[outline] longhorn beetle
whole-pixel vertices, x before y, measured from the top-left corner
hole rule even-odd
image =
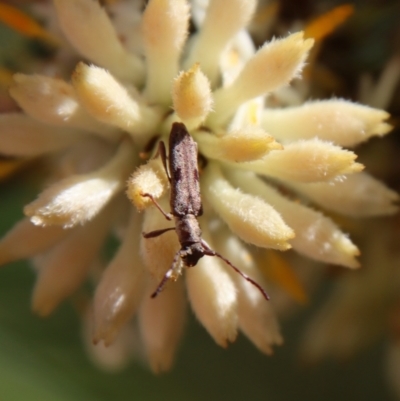
[[[154,298],[161,292],[167,282],[172,277],[179,256],[186,267],[194,267],[202,256],[215,256],[221,259],[245,279],[259,289],[263,296],[268,300],[268,295],[260,285],[238,269],[227,259],[210,248],[202,238],[202,233],[197,218],[203,214],[199,180],[199,174],[197,164],[197,144],[190,135],[184,124],[175,122],[172,126],[169,138],[169,146],[168,169],[165,144],[161,141],[157,152],[160,156],[171,186],[170,201],[171,213],[166,213],[157,202],[151,194],[145,193],[141,195],[150,198],[154,204],[167,219],[175,221],[175,227],[157,230],[142,234],[144,238],[153,238],[172,230],[176,231],[181,247],[175,254],[172,264],[155,291],[150,297]]]

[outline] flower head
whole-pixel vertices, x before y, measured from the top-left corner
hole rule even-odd
[[[169,183],[160,159],[152,158],[158,139],[166,140],[173,122],[184,122],[197,144],[201,158],[200,185],[205,215],[200,219],[204,240],[260,284],[264,280],[257,266],[259,256],[249,244],[266,249],[286,250],[290,248],[316,260],[356,268],[359,250],[332,220],[297,199],[307,199],[329,210],[351,215],[370,216],[393,213],[397,210],[393,203],[397,195],[362,170],[353,151],[344,149],[389,131],[387,112],[339,99],[308,102],[301,106],[282,109],[265,108],[265,99],[300,77],[314,41],[300,32],[269,41],[256,51],[245,28],[252,18],[256,1],[234,0],[228,6],[221,0],[211,0],[204,14],[195,0],[191,6],[197,32],[189,38],[190,4],[185,0],[151,0],[142,14],[131,1],[127,1],[140,24],[140,46],[129,36],[121,38],[106,11],[94,0],[53,0],[61,29],[72,47],[88,62],[77,63],[69,81],[47,76],[16,74],[10,92],[25,113],[0,116],[0,150],[2,154],[22,157],[53,156],[53,173],[42,193],[24,208],[25,218],[0,241],[0,262],[4,264],[20,258],[32,257],[38,274],[32,301],[33,309],[41,315],[48,315],[90,276],[96,285],[93,303],[93,330],[95,342],[113,343],[135,316],[149,363],[154,371],[169,369],[183,329],[186,303],[184,281],[191,309],[218,344],[225,346],[235,339],[240,328],[262,352],[272,353],[272,346],[283,342],[271,303],[266,302],[258,290],[215,258],[202,258],[196,267],[185,270],[185,278],[169,284],[156,300],[149,298],[172,263],[179,245],[176,233],[172,231],[151,239],[143,238],[142,233],[172,226],[153,204],[152,197],[168,212]],[[100,249],[110,231],[121,237],[121,247],[99,276],[94,274]]]

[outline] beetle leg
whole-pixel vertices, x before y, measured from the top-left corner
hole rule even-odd
[[[159,204],[154,198],[153,195],[152,195],[148,193],[141,194],[142,197],[146,197],[150,198],[153,203],[159,210],[164,216],[167,220],[171,221],[173,217],[174,216],[170,213],[166,213]]]
[[[161,235],[166,232],[173,230],[175,230],[175,227],[171,227],[169,228],[161,229],[152,231],[147,233],[143,232],[142,231],[142,236],[145,238],[153,238]]]
[[[165,274],[154,293],[151,296],[151,298],[154,298],[162,291],[166,284],[168,280],[172,278],[174,273],[176,263],[180,254],[180,251],[181,250],[177,251],[175,255],[172,263],[171,266]]]

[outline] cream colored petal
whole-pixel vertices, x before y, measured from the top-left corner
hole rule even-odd
[[[106,346],[114,342],[123,327],[133,315],[139,307],[139,303],[142,297],[145,284],[145,272],[143,264],[139,254],[139,244],[141,233],[141,222],[138,214],[132,208],[130,221],[122,243],[118,251],[105,270],[95,292],[93,310],[94,308],[94,341],[97,342],[103,340]]]
[[[70,235],[46,254],[36,259],[35,263],[38,268],[38,274],[32,297],[32,308],[34,312],[42,316],[47,316],[52,313],[57,306],[66,298],[76,291],[83,282],[106,237],[110,223],[110,213],[108,211],[100,216],[96,220],[76,229],[70,233]]]
[[[322,181],[328,181],[345,174],[350,174],[358,172],[364,168],[362,164],[354,162],[357,155],[351,151],[345,150],[328,142],[324,142],[318,139],[311,139],[309,140],[299,141],[286,145],[282,151],[272,151],[262,159],[257,161],[232,165],[242,169],[253,171],[260,174],[274,177],[279,179],[297,182],[311,183]]]
[[[125,325],[113,343],[107,346],[102,343],[93,343],[93,318],[92,313],[85,313],[82,319],[82,341],[85,348],[86,354],[92,363],[101,370],[110,373],[117,373],[128,367],[132,358],[132,344],[135,339],[135,329],[130,325]],[[87,312],[92,312],[91,309]]]
[[[205,257],[200,259],[196,266],[188,268],[185,272],[189,300],[192,308],[196,316],[219,346],[227,347],[229,343],[235,341],[237,334],[237,292],[236,287],[233,281],[222,265],[223,262],[214,257]]]
[[[186,126],[188,130],[196,128],[201,124],[212,109],[213,103],[210,86],[208,79],[200,69],[199,64],[196,64],[187,71],[182,71],[174,81],[172,91],[173,108],[178,116]]]
[[[249,60],[233,83],[229,86],[218,89],[214,93],[214,113],[210,114],[206,122],[213,127],[225,124],[233,115],[238,107],[246,101],[265,94],[287,84],[300,73],[308,53],[313,44],[313,39],[303,39],[303,33],[299,32],[291,35],[286,38],[272,41],[266,44]]]
[[[204,171],[201,182],[201,186],[204,197],[210,202],[214,209],[221,217],[235,234],[244,241],[258,246],[285,250],[291,247],[287,241],[294,237],[294,232],[283,220],[274,208],[255,196],[243,193],[239,190],[234,188],[223,176],[220,170],[215,164],[209,163]]]
[[[228,270],[235,283],[238,290],[238,308],[239,328],[261,351],[269,355],[273,353],[273,345],[282,345],[283,339],[280,333],[279,324],[276,318],[272,304],[264,298],[259,289],[244,279],[232,270]],[[259,284],[263,286],[263,282],[252,257],[246,247],[237,237],[230,234],[224,230],[224,232],[218,231],[213,237],[216,241],[216,246],[219,251],[244,273],[248,275]]]
[[[145,264],[149,272],[156,280],[161,281],[161,280],[166,272],[171,266],[176,253],[180,248],[176,233],[174,230],[153,238],[141,238],[141,254]],[[144,213],[143,226],[143,232],[147,233],[152,231],[175,226],[174,222],[166,220],[166,219],[157,208],[153,206],[146,209]],[[157,201],[165,211],[169,213],[169,206],[168,201],[165,197]]]
[[[4,265],[13,261],[26,258],[31,257],[46,250],[61,240],[67,235],[69,234],[69,231],[59,227],[39,227],[32,224],[28,218],[24,218],[15,225],[0,241],[0,265]]]
[[[273,206],[292,227],[296,235],[290,242],[294,250],[309,257],[326,263],[337,264],[352,268],[359,267],[359,263],[355,257],[359,255],[359,250],[352,242],[347,235],[342,232],[332,220],[326,217],[321,213],[304,206],[297,202],[291,201],[279,194],[279,192],[268,185],[263,181],[252,174],[233,171],[227,174],[231,182],[246,192],[259,197]]]
[[[4,114],[0,115],[0,153],[4,155],[24,157],[29,156],[39,156],[48,153],[58,151],[71,145],[83,137],[83,135],[72,129],[64,128],[55,128],[34,120],[27,116],[20,113],[14,114]]]
[[[159,123],[161,116],[158,111],[138,102],[131,96],[126,88],[120,83],[107,71],[101,68],[93,66],[89,66],[81,62],[77,66],[72,77],[72,82],[80,101],[90,114],[100,121],[107,124],[117,127],[128,132],[137,140],[144,137],[144,140],[148,140],[148,134],[152,134]]]
[[[174,357],[180,340],[182,336],[186,317],[186,301],[182,281],[171,283],[155,298],[151,298],[149,294],[153,293],[158,283],[154,280],[149,280],[147,290],[140,306],[139,315],[139,324],[143,342],[151,369],[155,373],[160,373],[169,370],[172,366]]]
[[[290,186],[316,203],[327,209],[346,215],[357,217],[368,217],[395,214],[398,210],[398,206],[393,204],[399,200],[399,195],[394,191],[385,186],[384,184],[370,175],[364,172],[353,175],[349,175],[343,178],[343,180],[326,183],[304,184],[290,182]]]
[[[246,162],[260,159],[272,150],[277,150],[283,148],[273,137],[258,127],[254,126],[249,126],[240,130],[230,131],[224,135],[220,136],[205,132],[194,132],[193,136],[197,143],[202,154],[207,157],[210,158],[233,162]]]
[[[394,94],[400,79],[400,58],[396,51],[386,64],[377,82],[374,86],[371,85],[365,92],[359,94],[358,99],[362,102],[372,106],[384,109],[389,107],[390,103],[393,99]]]
[[[241,105],[236,111],[234,116],[229,124],[228,132],[246,130],[250,127],[253,129],[258,129],[261,133],[261,131],[266,132],[260,125],[262,113],[265,108],[265,100],[263,95],[258,97],[250,100]]]
[[[105,10],[100,5],[97,1],[89,0],[53,0],[61,28],[69,41],[81,55],[95,63],[111,71],[114,75],[120,79],[127,80],[135,84],[139,84],[143,81],[144,73],[144,68],[142,60],[137,56],[129,53],[124,49]]]
[[[104,166],[98,170],[87,174],[77,175],[72,176],[57,182],[42,192],[36,200],[25,206],[24,213],[29,216],[34,224],[43,226],[50,225],[60,225],[68,228],[84,223],[90,220],[100,212],[114,196],[124,188],[127,177],[134,167],[135,163],[134,151],[130,141],[124,141],[120,146],[114,157]]]
[[[159,156],[157,159],[152,159],[146,164],[139,166],[128,180],[127,187],[127,195],[128,197],[139,211],[142,211],[153,204],[151,199],[142,195],[145,194],[151,194],[156,200],[162,197],[169,186],[168,179],[163,165]]]
[[[222,0],[209,1],[205,19],[200,29],[194,45],[191,50],[190,55],[185,62],[186,68],[197,62],[201,62],[201,67],[214,86],[217,82],[220,73],[219,68],[221,54],[233,37],[248,24],[254,12],[257,2],[254,0],[235,0],[229,2],[229,7],[226,6],[226,1]]]
[[[75,90],[71,85],[60,79],[38,75],[33,75],[15,74],[13,77],[14,81],[9,90],[11,95],[25,112],[33,118],[40,121],[51,125],[75,128],[88,131],[106,138],[115,139],[119,138],[120,134],[117,130],[99,122],[86,112],[79,103],[76,97]]]
[[[304,334],[301,346],[302,356],[306,361],[315,362],[327,356],[331,356],[340,359],[348,358],[352,356],[358,351],[372,345],[387,329],[391,305],[398,292],[397,282],[393,279],[399,267],[398,263],[393,263],[393,258],[388,251],[389,242],[393,247],[393,241],[388,235],[387,229],[380,224],[366,228],[372,230],[374,234],[364,248],[363,256],[366,266],[357,273],[343,275],[336,282],[332,293],[327,301],[310,322]]]
[[[302,139],[309,139],[317,137],[323,140],[330,141],[340,146],[351,147],[356,145],[361,142],[368,140],[371,136],[381,136],[390,131],[392,127],[384,121],[389,118],[389,114],[385,111],[339,99],[310,102],[298,107],[291,107],[284,109],[263,109],[261,125],[276,138],[285,142],[296,141]]]
[[[186,0],[150,0],[144,12],[142,22],[142,27],[145,53],[146,57],[146,71],[147,75],[145,93],[150,103],[155,103],[162,104],[168,107],[171,103],[171,92],[173,79],[177,75],[179,66],[178,64],[182,49],[187,37],[189,28],[189,5]]]

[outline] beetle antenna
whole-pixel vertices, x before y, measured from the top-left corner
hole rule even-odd
[[[238,268],[235,266],[227,259],[220,254],[210,248],[207,243],[203,240],[202,243],[205,248],[205,254],[209,256],[215,256],[219,258],[225,262],[228,265],[236,272],[253,285],[260,291],[265,299],[267,300],[271,299],[267,293],[261,285],[244,273]]]

